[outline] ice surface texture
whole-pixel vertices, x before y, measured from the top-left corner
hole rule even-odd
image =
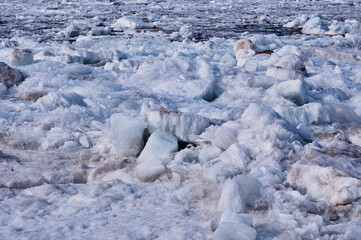
[[[0,239],[269,239],[359,239],[361,223],[361,133],[361,96],[360,3],[356,1],[199,1],[101,0],[23,1],[13,0],[0,3]]]

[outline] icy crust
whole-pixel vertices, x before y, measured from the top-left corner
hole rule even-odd
[[[73,43],[41,43],[18,38],[18,49],[30,49],[33,56],[32,62],[27,51],[19,51],[19,62],[13,62],[15,44],[11,42],[1,45],[0,60],[9,66],[8,71],[17,71],[27,77],[21,82],[15,79],[14,84],[0,86],[0,238],[45,238],[174,239],[344,239],[357,237],[361,220],[360,125],[360,66],[357,56],[357,36],[280,37],[244,34],[240,40],[213,39],[203,42],[194,42],[189,39],[181,42],[170,40],[173,35],[160,38],[145,32],[134,35],[104,35],[95,28],[89,35],[76,37],[76,28],[70,25],[64,33],[77,38]],[[186,39],[191,37],[191,30],[185,26],[180,32]],[[0,72],[2,78],[11,75]],[[75,4],[79,1],[66,1]]]

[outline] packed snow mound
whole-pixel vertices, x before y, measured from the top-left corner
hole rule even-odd
[[[309,152],[303,156],[300,160],[293,165],[287,177],[288,180],[293,187],[301,189],[302,188],[306,190],[308,194],[317,199],[325,201],[333,206],[338,205],[343,205],[351,203],[361,197],[361,174],[359,166],[360,162],[358,158],[345,159],[341,162],[338,162],[337,158],[317,152],[313,150],[309,150]]]
[[[142,118],[129,116],[119,113],[117,113],[112,115],[110,119],[111,125],[111,131],[113,142],[120,156],[124,157],[131,156],[135,156],[139,154],[143,148],[144,144],[143,138],[145,129],[149,126]]]
[[[114,23],[111,26],[115,31],[119,31],[125,29],[123,28],[142,29],[146,29],[153,28],[153,25],[146,23],[140,19],[139,19],[135,17],[123,16],[125,17],[120,18]]]
[[[297,131],[296,127],[280,117],[272,108],[261,104],[254,104],[252,103],[244,112],[239,122],[238,139],[238,143],[242,144],[249,150],[251,158],[265,158],[271,156],[278,160],[282,160],[283,157],[281,152],[293,151],[297,151],[298,146],[304,144],[306,139]],[[286,143],[282,141],[287,139]]]
[[[217,88],[217,84],[213,67],[206,61],[199,57],[195,59],[175,56],[177,57],[168,57],[165,59],[156,59],[152,61],[143,63],[134,75],[127,80],[119,79],[124,86],[131,87],[136,87],[147,93],[155,93],[163,95],[170,95],[188,98],[194,98],[213,99],[216,94]]]

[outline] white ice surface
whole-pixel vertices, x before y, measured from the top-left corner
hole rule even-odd
[[[361,82],[360,19],[352,19],[361,6],[357,1],[281,1],[115,1],[71,0],[54,2],[13,0],[0,4],[0,42],[0,60],[22,72],[26,80],[8,88],[0,84],[0,239],[213,239],[358,239],[361,221],[360,146]],[[19,57],[18,63],[12,65],[14,48],[31,50],[34,60]],[[236,47],[238,40],[251,41],[252,47]],[[254,33],[265,29],[278,34]],[[244,7],[243,13],[229,14]],[[338,7],[346,10],[332,13]]]

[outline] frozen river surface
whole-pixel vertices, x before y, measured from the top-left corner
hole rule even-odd
[[[142,0],[136,1],[47,0],[11,1],[0,0],[0,239],[211,239],[220,240],[359,239],[361,232],[361,4],[357,1],[230,1],[161,1]]]

